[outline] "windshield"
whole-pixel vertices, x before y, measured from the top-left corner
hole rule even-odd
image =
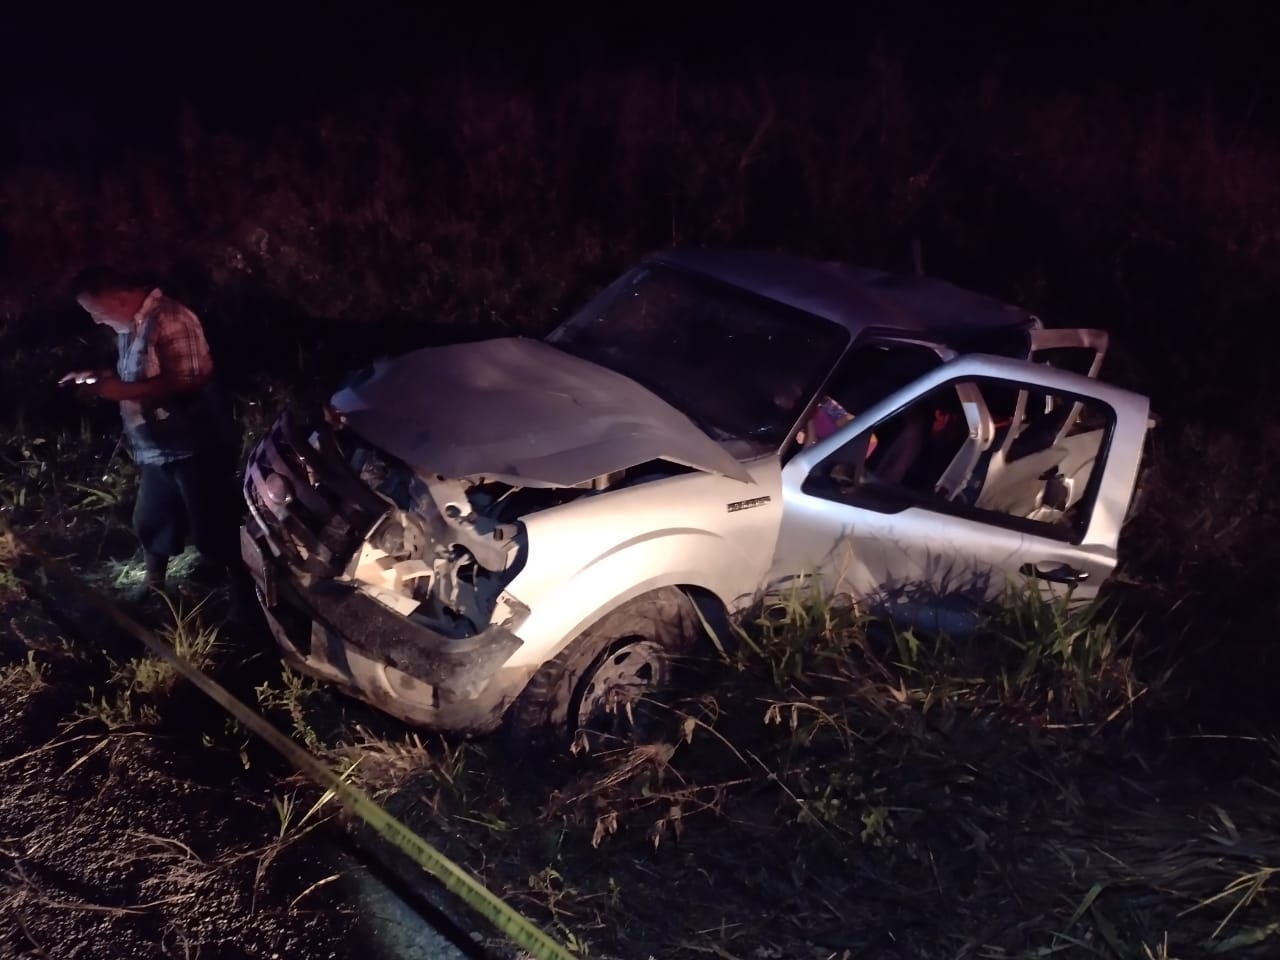
[[[843,326],[705,277],[650,264],[630,272],[611,285],[547,337],[549,344],[632,378],[677,408],[718,441],[744,440],[753,451],[778,450],[849,342],[849,333]]]

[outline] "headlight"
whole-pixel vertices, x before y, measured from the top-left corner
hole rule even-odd
[[[266,478],[264,482],[266,495],[272,502],[279,506],[286,506],[294,500],[294,492],[290,483],[281,474],[272,474]]]

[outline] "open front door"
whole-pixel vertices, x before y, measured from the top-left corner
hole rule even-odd
[[[936,627],[940,617],[996,597],[1008,585],[1037,584],[1047,591],[1091,598],[1114,569],[1121,527],[1134,491],[1147,425],[1147,398],[1048,365],[987,356],[966,356],[945,364],[863,412],[853,423],[791,459],[783,469],[784,513],[773,569],[775,583],[805,572],[819,576],[827,592],[858,596],[899,619]],[[1040,411],[1080,410],[1068,423]]]

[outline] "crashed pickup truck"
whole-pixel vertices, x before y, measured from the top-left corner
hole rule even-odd
[[[1090,598],[1114,569],[1121,530],[1133,498],[1149,423],[1148,399],[1097,379],[1109,337],[1094,329],[1049,329],[1025,310],[934,280],[762,252],[698,249],[657,253],[631,268],[543,339],[509,337],[417,350],[362,371],[311,416],[285,414],[256,442],[245,468],[242,548],[267,618],[288,662],[411,724],[477,734],[499,729],[571,738],[580,731],[613,730],[625,705],[668,684],[675,664],[706,640],[705,626],[743,611],[767,592],[810,584],[903,623],[958,631],[1011,584]]]

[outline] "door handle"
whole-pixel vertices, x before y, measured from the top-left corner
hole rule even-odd
[[[1020,572],[1026,576],[1055,583],[1071,584],[1083,582],[1089,578],[1088,571],[1076,569],[1067,564],[1062,563],[1044,570],[1040,565],[1028,562],[1020,568]]]

